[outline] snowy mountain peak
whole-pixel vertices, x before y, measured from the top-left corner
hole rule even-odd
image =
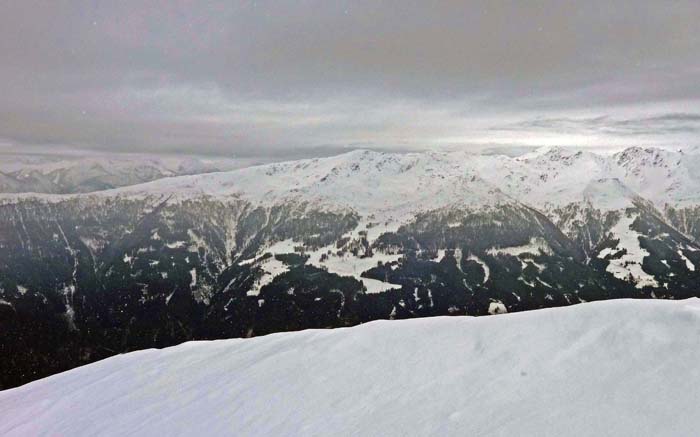
[[[460,205],[469,205],[474,208],[516,200],[543,210],[582,202],[606,192],[608,199],[605,203],[612,205],[614,195],[623,196],[618,201],[625,205],[628,191],[614,188],[613,184],[621,184],[662,209],[668,205],[684,205],[700,203],[700,155],[655,148],[632,147],[616,153],[606,153],[563,147],[547,147],[519,157],[453,152],[393,153],[367,150],[356,150],[335,156],[276,163],[245,168],[222,173],[177,177],[120,189],[119,195],[172,195],[175,200],[199,195],[240,197],[262,204],[293,202],[308,202],[335,208],[351,208],[361,213],[372,213],[392,211],[393,215]],[[124,167],[118,163],[86,162],[81,179],[72,166],[42,177],[45,184],[63,183],[101,189],[169,176],[179,171],[204,172],[195,161],[155,165],[145,160],[142,166]],[[5,191],[17,191],[15,179],[4,177],[0,182],[9,188]],[[607,188],[598,185],[604,180],[612,181]]]
[[[664,157],[677,153],[658,148],[649,147],[645,148],[637,146],[624,149],[614,155],[618,163],[623,166],[634,164],[639,165],[639,164],[659,166],[663,164]]]
[[[362,214],[399,216],[418,211],[424,211],[459,205],[469,209],[514,202],[505,193],[482,178],[465,153],[386,153],[362,150],[331,157],[300,160],[246,168],[230,172],[169,179],[119,190],[122,195],[138,194],[173,193],[176,199],[197,194],[220,196],[235,196],[266,205],[290,202],[306,202],[334,208],[351,208]]]

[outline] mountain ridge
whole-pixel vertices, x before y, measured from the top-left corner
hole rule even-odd
[[[360,150],[333,157],[284,162],[210,174],[172,177],[143,184],[83,194],[0,194],[0,321],[7,361],[0,386],[10,386],[114,354],[153,346],[162,347],[188,340],[256,336],[274,332],[309,328],[349,326],[377,319],[397,319],[443,315],[480,315],[520,311],[614,298],[656,298],[679,299],[697,296],[700,279],[700,208],[687,201],[695,179],[679,175],[681,187],[669,191],[667,200],[647,199],[634,187],[658,176],[657,168],[668,169],[668,156],[643,149],[603,156],[561,149],[548,150],[518,158],[470,155],[462,152],[393,154]],[[630,161],[652,166],[650,175],[633,170]]]

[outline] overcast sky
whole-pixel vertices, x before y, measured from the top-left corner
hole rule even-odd
[[[476,148],[488,145],[700,145],[700,1],[637,0],[633,1],[340,1],[60,1],[0,0],[0,150],[30,150],[33,146],[126,152],[135,151],[246,156],[289,156],[333,153],[346,148],[415,149]]]

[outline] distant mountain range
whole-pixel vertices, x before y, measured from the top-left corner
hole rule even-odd
[[[131,154],[123,155],[101,155],[91,156],[57,155],[0,154],[0,193],[23,193],[27,192],[61,194],[84,193],[143,183],[167,177],[223,171],[246,166],[246,162],[242,160],[224,159],[217,159],[215,163],[191,157],[169,157]]]
[[[171,177],[119,188],[72,195],[0,194],[0,353],[9,358],[0,362],[0,386],[8,387],[120,352],[175,344],[186,340],[254,336],[278,331],[345,326],[376,319],[459,314],[481,315],[518,311],[620,297],[679,299],[700,294],[700,154],[651,148],[630,148],[617,153],[601,153],[563,148],[548,148],[518,156],[431,152],[399,154],[356,151],[332,157],[269,164],[216,173]],[[99,166],[113,175],[110,165]],[[72,184],[100,188],[99,184]]]

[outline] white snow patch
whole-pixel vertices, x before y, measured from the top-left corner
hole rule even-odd
[[[677,253],[685,263],[688,270],[691,271],[695,271],[695,266],[689,258],[687,258],[681,249],[678,249]]]
[[[609,255],[614,255],[619,252],[619,249],[615,248],[606,247],[599,252],[598,256],[601,260]]]
[[[377,266],[379,262],[387,265],[396,262],[404,255],[398,254],[390,254],[376,251],[370,256],[363,257],[355,256],[348,251],[341,255],[337,254],[338,250],[334,243],[312,251],[305,251],[304,254],[308,256],[307,264],[325,269],[329,272],[342,276],[349,276],[363,282],[367,293],[378,293],[402,286],[370,278],[362,277],[362,273]],[[264,253],[278,254],[295,253],[295,247],[302,245],[302,242],[295,242],[290,239],[278,242],[263,250]],[[361,223],[350,234],[350,238],[359,238],[359,232],[365,229],[365,225]],[[285,269],[277,269],[275,275],[282,273],[288,270],[285,265]],[[377,225],[370,228],[373,230],[388,228]],[[377,232],[374,237],[378,237],[381,232]],[[248,259],[238,264],[249,262]]]
[[[265,253],[278,254],[282,254],[295,253],[295,247],[304,245],[300,242],[295,242],[291,239],[281,241],[277,242],[262,251]]]
[[[94,238],[82,237],[81,235],[80,239],[83,244],[92,252],[94,253],[99,251],[103,248],[104,244],[104,243]]]
[[[355,279],[361,280],[364,285],[366,289],[366,293],[370,294],[375,293],[379,293],[393,289],[397,289],[402,287],[399,285],[390,283],[370,278],[363,277],[359,277]]]
[[[396,288],[401,288],[400,285],[369,278],[361,277],[362,273],[377,266],[379,262],[386,264],[390,264],[398,261],[404,255],[398,254],[388,254],[377,251],[375,251],[371,257],[357,257],[348,252],[340,256],[333,252],[329,255],[328,253],[329,246],[313,252],[308,253],[310,257],[307,263],[317,266],[326,268],[328,272],[343,276],[349,276],[363,282],[366,288],[366,293],[377,293]],[[325,253],[325,260],[321,260]]]
[[[193,244],[188,247],[188,251],[193,252],[198,252],[199,248],[204,248],[208,252],[212,252],[203,237],[199,236],[194,230],[188,228],[187,232],[188,236],[191,240]]]
[[[627,252],[619,258],[610,259],[606,270],[619,279],[626,280],[631,276],[635,280],[637,289],[646,286],[658,287],[659,285],[654,276],[647,273],[642,269],[642,264],[645,257],[650,253],[640,246],[639,238],[640,234],[631,228],[637,216],[624,214],[611,230],[612,237],[620,241],[615,249],[606,248],[599,253],[598,258],[604,258],[608,255],[613,255],[618,253],[624,249]]]
[[[537,237],[532,237],[528,244],[520,246],[500,248],[495,247],[487,250],[488,254],[493,256],[502,255],[508,255],[516,257],[525,254],[539,255],[541,253],[551,255],[552,251],[548,243],[543,238]]]
[[[488,309],[488,313],[492,315],[499,314],[507,313],[508,312],[506,306],[500,301],[495,301],[490,303]]]
[[[194,268],[190,270],[191,281],[190,286],[191,287],[195,287],[197,284],[197,273],[196,268]]]
[[[446,254],[446,250],[444,249],[439,249],[437,252],[436,256],[432,261],[439,263],[443,260]]]
[[[272,255],[261,262],[259,266],[263,271],[263,275],[256,280],[251,289],[247,291],[247,296],[255,296],[259,295],[261,288],[273,281],[275,277],[289,270],[286,264],[276,259],[274,255]]]

